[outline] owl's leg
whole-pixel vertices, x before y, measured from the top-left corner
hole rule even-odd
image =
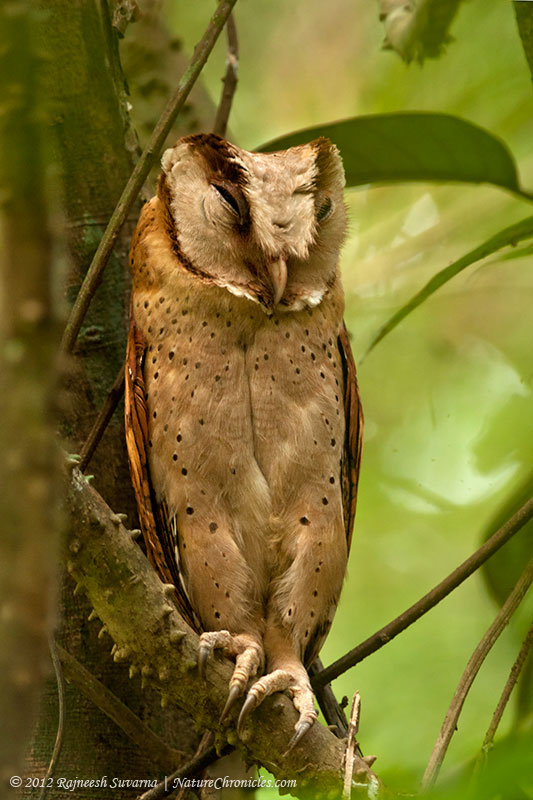
[[[288,748],[294,747],[312,726],[317,718],[317,713],[314,707],[314,697],[307,672],[286,632],[276,624],[267,622],[267,627],[265,633],[265,650],[267,654],[268,673],[255,682],[248,691],[246,700],[241,710],[238,722],[238,732],[241,732],[245,721],[249,714],[268,696],[279,691],[287,691],[299,713],[299,718],[295,727],[295,731]]]
[[[298,524],[305,533],[293,537],[286,536],[287,547],[282,541],[278,561],[289,565],[274,583],[269,602],[264,639],[267,673],[251,686],[240,714],[238,729],[242,730],[243,724],[249,713],[260,704],[265,697],[277,691],[287,691],[300,715],[289,748],[293,747],[312,726],[317,717],[314,705],[314,697],[304,662],[311,662],[318,652],[330,626],[339,596],[346,567],[347,554],[344,530],[341,524],[327,528],[305,524],[299,520]]]
[[[243,694],[249,682],[264,665],[263,631],[263,605],[261,601],[265,580],[259,568],[253,570],[247,562],[235,540],[230,523],[225,520],[221,512],[210,509],[209,516],[203,517],[199,512],[186,516],[180,526],[180,559],[186,590],[192,605],[200,619],[205,632],[200,637],[198,663],[200,673],[204,675],[210,654],[215,650],[221,650],[236,662],[229,686],[228,701],[222,715],[223,720],[239,696]]]
[[[208,657],[216,649],[221,649],[228,657],[234,657],[236,664],[229,686],[228,698],[220,719],[220,723],[227,717],[237,698],[242,695],[250,679],[254,677],[262,666],[264,660],[262,643],[254,635],[244,634],[232,634],[226,630],[204,632],[200,638],[198,657],[198,666],[200,674],[204,677]]]

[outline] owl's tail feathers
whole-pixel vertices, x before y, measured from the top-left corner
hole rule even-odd
[[[254,677],[258,671],[263,669],[264,661],[264,651],[260,639],[248,634],[232,634],[227,630],[205,632],[200,637],[198,657],[198,667],[201,677],[205,677],[206,668],[208,659],[215,649],[222,650],[227,656],[235,658],[236,664],[229,686],[228,698],[220,719],[220,723],[224,721],[238,698],[243,694],[250,679]]]
[[[246,700],[241,710],[238,721],[237,732],[241,734],[245,722],[249,714],[263,701],[265,697],[279,691],[287,691],[292,698],[295,707],[299,713],[299,719],[295,726],[295,733],[289,743],[287,753],[298,743],[315,722],[317,718],[317,713],[314,707],[314,697],[307,673],[303,665],[299,662],[293,662],[288,669],[276,669],[264,676],[254,683],[248,692]]]

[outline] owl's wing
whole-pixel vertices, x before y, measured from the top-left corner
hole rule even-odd
[[[146,404],[143,365],[146,347],[143,335],[131,314],[126,359],[125,382],[125,428],[131,478],[137,502],[140,524],[144,539],[148,558],[164,583],[175,585],[175,600],[180,613],[193,629],[200,631],[199,622],[192,608],[182,583],[178,562],[175,552],[174,543],[177,539],[177,532],[171,528],[175,521],[169,519],[168,511],[165,503],[158,503],[152,490],[147,453],[148,441],[148,413]]]
[[[343,363],[344,383],[344,405],[346,426],[345,431],[345,440],[341,468],[341,476],[344,516],[348,550],[350,548],[356,508],[357,491],[363,440],[363,413],[358,388],[356,370],[346,327],[344,322],[338,338],[338,344]]]

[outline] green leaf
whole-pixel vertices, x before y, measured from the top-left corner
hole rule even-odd
[[[474,263],[483,259],[506,246],[514,246],[520,242],[533,236],[533,217],[529,217],[504,229],[432,277],[427,284],[391,317],[381,328],[372,340],[364,356],[365,358],[380,341],[398,325],[402,320],[436,291],[460,272]]]
[[[393,181],[458,181],[472,183],[489,183],[502,187],[530,200],[533,195],[521,189],[514,160],[506,145],[499,139],[480,127],[460,118],[446,114],[414,112],[369,115],[305,129],[274,140],[259,147],[259,151],[270,152],[309,142],[321,136],[329,138],[338,146],[344,162],[347,186],[352,186]]]

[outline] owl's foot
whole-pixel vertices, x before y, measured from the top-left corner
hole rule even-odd
[[[236,665],[229,686],[228,698],[220,719],[220,723],[225,720],[237,699],[243,694],[250,678],[254,677],[264,661],[263,649],[257,640],[246,634],[232,634],[228,631],[223,630],[203,633],[200,638],[198,658],[198,666],[201,677],[205,677],[206,666],[210,654],[216,649],[222,650],[226,656],[235,657]]]
[[[264,698],[278,691],[287,691],[291,697],[295,707],[300,713],[299,719],[295,726],[295,732],[289,744],[287,753],[298,743],[314,723],[318,715],[314,707],[314,697],[306,671],[302,666],[300,675],[300,670],[289,671],[282,669],[277,669],[257,680],[249,690],[238,719],[237,732],[241,733],[246,719],[251,712],[260,705]]]

